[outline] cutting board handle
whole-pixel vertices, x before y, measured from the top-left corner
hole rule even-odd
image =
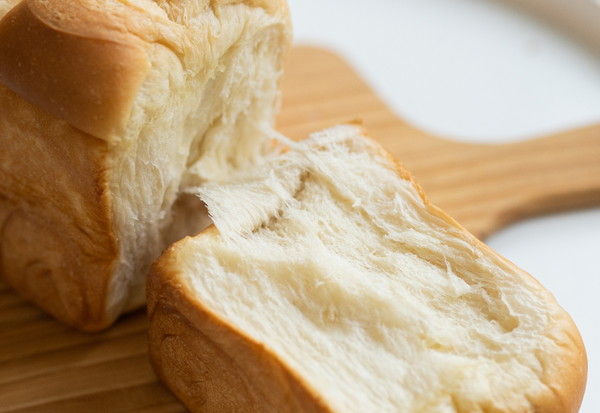
[[[310,47],[298,47],[292,52],[283,87],[283,110],[277,122],[281,132],[295,139],[304,139],[312,132],[357,118],[362,118],[369,134],[376,139],[414,174],[432,202],[442,208],[481,240],[509,223],[532,215],[600,205],[600,124],[523,142],[499,145],[476,145],[455,142],[430,135],[411,126],[394,115],[342,58],[328,51]]]
[[[596,125],[527,141],[501,145],[470,145],[453,143],[447,144],[448,155],[461,158],[454,162],[446,162],[445,170],[438,170],[437,177],[431,170],[424,174],[424,188],[430,186],[433,191],[432,201],[455,216],[457,220],[482,239],[506,225],[529,216],[600,205],[600,125]]]

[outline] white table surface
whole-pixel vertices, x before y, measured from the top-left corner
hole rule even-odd
[[[328,48],[343,56],[402,119],[430,133],[456,140],[479,143],[516,141],[600,122],[600,56],[547,23],[502,4],[485,0],[289,0],[292,11],[296,44],[310,44]],[[598,413],[600,407],[600,207],[531,219],[512,225],[486,240],[488,245],[530,273],[551,291],[576,322],[586,345],[589,363],[588,386],[580,413]],[[563,0],[568,8],[570,0]]]

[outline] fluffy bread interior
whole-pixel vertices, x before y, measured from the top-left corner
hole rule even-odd
[[[341,126],[314,135],[303,143],[286,142],[292,150],[227,185],[205,185],[200,191],[218,231],[208,231],[178,243],[176,261],[177,285],[191,285],[191,300],[239,334],[277,357],[314,396],[336,412],[576,412],[585,387],[586,363],[582,341],[571,319],[539,283],[483,245],[427,200],[410,176],[376,144],[363,137],[357,126]]]
[[[265,161],[274,151],[271,141],[262,131],[271,128],[280,103],[279,84],[291,37],[291,21],[285,0],[230,0],[208,1],[149,0],[22,0],[0,0],[0,79],[4,103],[14,98],[23,108],[0,117],[7,158],[30,160],[31,166],[3,164],[2,214],[15,217],[14,210],[29,210],[22,220],[37,221],[26,226],[9,217],[13,230],[3,232],[2,272],[16,289],[60,319],[81,329],[96,330],[110,325],[120,314],[145,303],[145,278],[150,265],[168,245],[186,235],[199,233],[208,221],[193,204],[200,202],[187,191],[207,181],[226,181],[232,173]],[[50,152],[44,160],[44,151],[33,152],[13,143],[23,137],[68,154],[61,158]],[[36,236],[39,218],[49,228],[47,237]],[[20,192],[22,180],[33,189]],[[48,179],[49,185],[36,178],[36,172]],[[44,165],[58,164],[44,175]],[[62,293],[53,295],[46,283]]]
[[[232,172],[259,163],[272,152],[271,141],[260,131],[272,127],[279,103],[279,79],[283,70],[283,60],[290,35],[285,15],[270,15],[264,9],[237,2],[211,7],[205,5],[180,7],[174,2],[137,1],[137,7],[144,7],[147,12],[184,30],[173,33],[180,36],[177,40],[178,50],[158,42],[151,44],[148,51],[151,67],[134,103],[126,131],[119,141],[111,160],[110,189],[113,194],[114,217],[120,240],[121,254],[109,286],[107,312],[110,318],[144,303],[145,276],[152,261],[172,242],[184,235],[196,234],[206,226],[207,220],[188,204],[194,200],[185,194],[188,189],[209,181],[225,181]]]

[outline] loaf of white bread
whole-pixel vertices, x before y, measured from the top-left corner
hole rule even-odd
[[[61,320],[82,330],[97,330],[110,325],[120,313],[144,305],[145,277],[150,265],[169,244],[187,234],[197,233],[205,223],[194,204],[199,202],[187,191],[207,181],[225,181],[232,172],[260,162],[271,152],[271,141],[260,130],[271,127],[279,105],[279,81],[292,32],[286,0],[23,0],[0,0],[0,246],[0,274],[14,289]]]
[[[577,412],[584,393],[587,365],[583,343],[570,317],[534,279],[486,247],[430,203],[406,170],[356,126],[340,126],[297,144],[278,136],[285,153],[272,144],[272,124],[278,107],[280,79],[292,32],[286,0],[0,0],[0,275],[20,293],[66,323],[86,331],[109,326],[119,314],[144,304],[146,274],[151,262],[173,241],[197,232],[208,222],[200,194],[215,224],[197,236],[174,243],[152,266],[146,287],[151,320],[150,354],[159,377],[195,412]]]
[[[483,244],[430,202],[408,172],[356,126],[339,126],[314,135],[298,144],[281,138],[290,151],[222,185],[209,184],[198,190],[215,224],[198,235],[173,244],[151,267],[147,287],[150,328],[150,354],[157,374],[193,412],[349,412],[447,413],[454,412],[575,413],[579,409],[586,383],[587,360],[580,334],[569,316],[537,281]]]

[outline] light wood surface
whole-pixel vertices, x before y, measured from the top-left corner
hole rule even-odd
[[[378,140],[413,172],[433,202],[454,217],[477,236],[483,238],[508,223],[530,215],[600,204],[600,125],[516,144],[491,146],[459,144],[432,137],[411,127],[392,114],[345,62],[332,53],[312,48],[295,48],[292,54],[284,81],[283,106],[277,127],[282,133],[295,139],[306,138],[310,132],[360,117],[372,136]],[[0,283],[0,412],[116,412],[173,413],[187,411],[157,380],[149,364],[147,353],[147,318],[143,310],[122,317],[112,328],[97,334],[80,333],[62,325],[18,297],[4,284]]]
[[[590,127],[518,143],[499,145],[479,145],[458,143],[431,136],[405,123],[391,112],[341,58],[327,51],[311,48],[297,48],[292,56],[284,86],[283,109],[278,121],[278,128],[283,134],[296,139],[306,138],[311,132],[356,118],[362,119],[370,135],[376,139],[402,163],[407,167],[424,189],[431,201],[448,213],[475,235],[482,239],[509,223],[533,215],[596,205],[600,205],[600,124]]]

